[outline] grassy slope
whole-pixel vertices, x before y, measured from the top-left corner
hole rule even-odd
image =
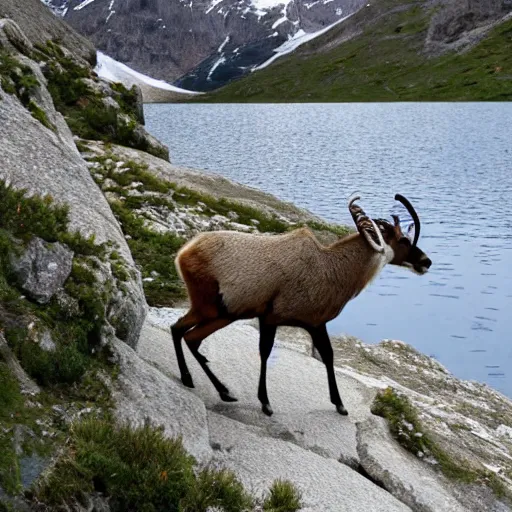
[[[430,58],[423,51],[427,30],[434,10],[426,8],[423,2],[413,2],[406,0],[381,0],[360,11],[347,21],[301,49],[297,53],[205,97],[199,101],[224,102],[304,101],[437,101],[512,100],[512,20],[503,23],[488,34],[483,41],[466,53],[460,54],[452,53]],[[359,35],[342,44],[335,42],[359,28],[363,29]]]

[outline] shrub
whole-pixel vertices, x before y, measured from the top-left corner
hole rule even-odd
[[[268,494],[263,503],[263,510],[271,512],[297,512],[302,506],[302,497],[301,493],[291,482],[284,480],[276,480],[273,484]]]

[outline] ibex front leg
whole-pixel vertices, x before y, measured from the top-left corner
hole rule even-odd
[[[266,415],[271,416],[273,412],[270,406],[267,392],[266,379],[267,361],[273,348],[276,331],[277,330],[276,326],[269,325],[265,325],[264,320],[260,317],[260,341],[259,346],[261,362],[260,377],[258,391],[258,398],[262,405],[262,410]]]
[[[348,415],[348,413],[344,406],[338,391],[334,369],[333,360],[333,349],[325,325],[315,328],[308,329],[312,338],[313,343],[320,355],[326,367],[327,372],[329,389],[331,402],[335,405],[338,413],[342,415]]]

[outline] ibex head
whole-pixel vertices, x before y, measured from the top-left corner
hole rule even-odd
[[[364,236],[372,248],[377,252],[383,253],[388,249],[392,250],[393,256],[389,263],[394,265],[403,266],[420,275],[425,274],[433,263],[422,250],[416,245],[420,234],[420,223],[418,215],[409,201],[400,194],[396,194],[395,199],[399,201],[406,207],[414,222],[410,228],[414,227],[414,236],[412,240],[409,236],[411,228],[406,236],[401,230],[399,216],[393,215],[394,225],[383,219],[370,219],[361,208],[355,204],[359,197],[352,198],[349,203],[349,209],[360,234]]]

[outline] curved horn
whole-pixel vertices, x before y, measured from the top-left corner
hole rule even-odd
[[[421,226],[419,218],[415,210],[412,205],[405,197],[400,194],[396,194],[395,199],[403,204],[411,216],[414,222],[415,226],[415,234],[414,239],[412,245],[415,246],[419,238],[420,232],[420,228]]]
[[[358,195],[349,199],[348,207],[359,233],[363,235],[374,251],[381,253],[385,251],[385,243],[382,234],[374,221],[368,217],[360,206],[353,204],[361,198]],[[375,240],[377,237],[378,243]]]

